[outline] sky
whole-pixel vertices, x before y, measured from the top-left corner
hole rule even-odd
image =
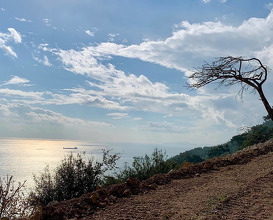
[[[206,62],[211,62],[218,57],[227,56],[257,57],[271,70],[273,66],[273,0],[140,0],[136,1],[122,0],[46,0],[0,0],[0,137],[20,138],[67,139],[87,140],[96,142],[165,143],[181,143],[203,145],[211,145],[224,143],[238,133],[238,129],[243,126],[252,126],[262,122],[262,116],[267,114],[257,94],[246,91],[242,99],[237,95],[239,87],[219,88],[214,84],[195,90],[187,89],[188,77],[194,69],[201,66]],[[264,90],[269,102],[273,104],[272,88],[273,84],[272,71],[269,71],[268,79],[264,86]]]

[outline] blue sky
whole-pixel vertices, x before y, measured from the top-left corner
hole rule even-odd
[[[261,0],[148,0],[131,1],[125,0],[61,0],[57,1],[25,0],[21,1],[9,0],[1,0],[0,8],[0,137],[67,139],[79,139],[100,142],[165,143],[177,143],[182,142],[201,145],[219,144],[230,139],[241,126],[251,126],[262,122],[262,116],[267,114],[257,95],[245,93],[242,101],[236,95],[238,91],[237,87],[215,89],[215,85],[211,85],[192,91],[185,88],[189,75],[194,67],[199,67],[206,61],[210,62],[216,57],[229,55],[234,56],[259,57],[269,68],[273,69],[273,2]],[[264,89],[269,101],[273,104],[272,91],[273,80],[271,71]]]

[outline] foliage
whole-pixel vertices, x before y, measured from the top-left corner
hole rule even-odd
[[[204,161],[201,157],[201,156],[194,154],[195,152],[191,150],[192,151],[187,151],[183,153],[179,153],[181,154],[175,156],[170,159],[170,160],[175,162],[177,164],[181,164],[185,162],[196,163],[198,163]],[[199,147],[199,152],[201,152],[200,149]]]
[[[173,161],[179,165],[186,161],[193,163],[198,162],[197,157],[199,157],[204,160],[214,157],[222,156],[230,153],[231,154],[239,150],[244,148],[255,144],[264,142],[273,137],[273,124],[272,120],[268,120],[268,117],[263,117],[266,119],[264,123],[259,125],[254,126],[250,128],[244,129],[245,131],[241,134],[233,136],[230,141],[220,145],[210,147],[196,148],[179,154],[169,159]]]
[[[211,147],[207,154],[208,158],[218,157],[223,155],[231,153],[230,152],[230,150],[228,144],[222,144],[224,145],[220,145],[213,147]]]
[[[74,155],[72,153],[64,157],[60,165],[55,169],[53,173],[50,172],[49,167],[46,167],[43,173],[40,174],[40,176],[34,176],[35,186],[34,190],[32,193],[33,197],[40,203],[44,205],[54,200],[58,201],[65,200],[73,198],[78,197],[85,193],[94,191],[97,185],[103,184],[103,178],[106,171],[116,168],[116,162],[120,157],[118,154],[112,155],[109,154],[110,150],[103,150],[103,162],[94,161],[93,159],[84,159],[84,155],[80,154]]]
[[[1,179],[0,177],[0,218],[5,217],[12,219],[19,217],[29,217],[35,211],[35,207],[31,205],[29,199],[24,195],[26,195],[26,191],[25,186],[26,181],[22,183],[18,183],[16,186],[14,179],[13,181],[13,176],[7,176],[6,180],[5,178]]]
[[[175,168],[176,164],[173,161],[167,160],[167,157],[166,152],[164,152],[155,148],[151,156],[148,156],[146,153],[144,157],[134,157],[134,160],[132,164],[132,167],[128,167],[118,173],[116,173],[116,177],[115,179],[111,178],[107,180],[109,181],[116,182],[120,182],[125,180],[129,178],[136,178],[140,180],[144,180],[156,174],[169,172],[171,169]]]
[[[41,203],[43,206],[56,198],[55,193],[55,188],[56,183],[55,183],[53,175],[50,171],[49,166],[46,166],[43,173],[39,174],[41,175],[39,176],[34,175],[35,188],[33,189],[35,190],[30,193],[30,196],[35,203]]]
[[[255,125],[257,126],[253,126],[246,136],[246,137],[241,147],[241,148],[245,148],[245,147],[253,145],[258,143],[262,143],[273,137],[273,128],[272,128],[265,126],[259,125]]]

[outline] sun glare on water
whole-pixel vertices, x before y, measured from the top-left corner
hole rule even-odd
[[[91,145],[87,145],[86,143],[78,141],[62,140],[50,140],[28,139],[1,139],[0,148],[0,177],[5,177],[8,175],[12,175],[17,182],[27,180],[27,185],[33,185],[33,174],[37,174],[41,173],[46,166],[49,165],[50,169],[54,169],[61,161],[65,156],[71,152],[76,153],[81,153],[86,152],[87,156],[92,156],[99,159],[101,152],[101,146]],[[76,147],[78,149],[72,149]]]

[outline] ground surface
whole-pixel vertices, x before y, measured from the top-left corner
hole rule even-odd
[[[82,220],[89,220],[93,219],[97,220],[104,219],[110,220],[115,219],[145,219],[149,220],[156,219],[244,219],[273,219],[273,152],[253,159],[248,163],[241,165],[234,165],[223,167],[209,173],[202,174],[193,178],[176,180],[172,180],[170,184],[159,186],[157,190],[147,192],[146,194],[136,195],[120,199],[117,203],[97,211],[91,216],[82,218]]]

